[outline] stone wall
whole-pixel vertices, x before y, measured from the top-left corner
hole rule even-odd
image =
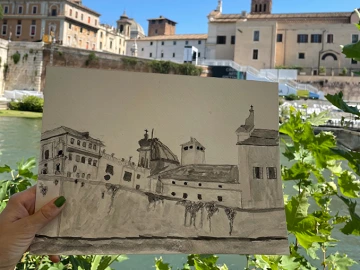
[[[9,42],[5,40],[1,39],[0,40],[0,97],[3,92],[4,92],[5,88],[4,75],[4,68],[7,61],[8,50],[8,46]]]
[[[334,94],[340,91],[344,92],[344,99],[349,101],[360,102],[360,77],[342,76],[298,76],[298,81],[302,83],[308,83],[312,85],[322,91],[326,94]]]
[[[7,58],[6,62],[8,66],[7,72],[4,72],[5,78],[5,90],[29,90],[40,91],[41,81],[41,74],[43,63],[43,43],[33,42],[10,42],[8,48]],[[20,56],[19,61],[15,64],[14,57],[18,53]]]

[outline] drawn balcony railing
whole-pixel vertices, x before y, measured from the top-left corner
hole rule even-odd
[[[299,90],[307,90],[311,92],[317,93],[320,91],[319,90],[311,85],[307,84],[300,84],[293,80],[289,79],[279,79],[273,74],[269,72],[261,72],[253,67],[249,66],[242,66],[235,62],[230,60],[201,60],[198,65],[211,66],[227,66],[232,68],[240,72],[245,72],[257,77],[261,80],[266,80],[270,82],[277,82],[282,83],[292,88]]]

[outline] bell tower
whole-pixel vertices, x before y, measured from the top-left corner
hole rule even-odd
[[[149,139],[149,137],[148,130],[145,130],[144,138],[139,141],[139,146],[141,147],[136,150],[139,152],[139,159],[138,166],[144,168],[150,168],[151,154],[151,140],[153,139]]]
[[[251,3],[251,14],[271,14],[272,12],[272,0],[252,0]]]

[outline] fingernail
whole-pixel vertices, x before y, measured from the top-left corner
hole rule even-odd
[[[63,206],[66,201],[65,197],[63,196],[60,197],[56,200],[55,200],[54,204],[57,205],[55,206],[59,208]]]

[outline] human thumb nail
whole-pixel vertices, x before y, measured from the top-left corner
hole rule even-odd
[[[38,230],[42,229],[45,226],[52,220],[57,216],[60,214],[66,201],[65,197],[62,196],[58,198],[51,201],[45,205],[38,211],[34,214],[35,215],[30,216],[31,222],[35,229]]]

